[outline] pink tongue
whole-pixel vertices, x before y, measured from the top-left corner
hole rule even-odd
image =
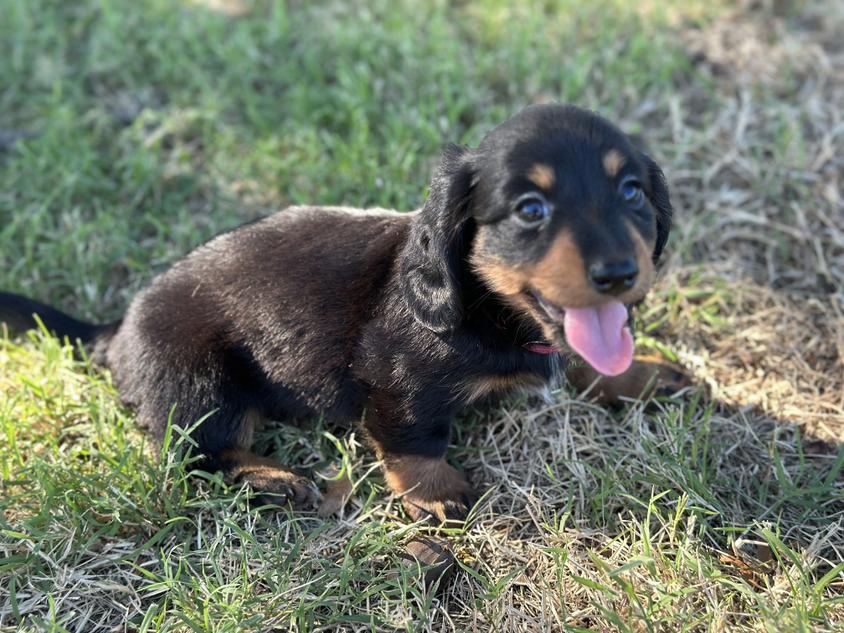
[[[632,363],[634,345],[631,333],[626,324],[628,317],[626,307],[621,303],[615,302],[591,308],[565,308],[564,326],[567,343],[596,370],[602,374],[613,376],[625,372]]]

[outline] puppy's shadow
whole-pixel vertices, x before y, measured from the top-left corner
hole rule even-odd
[[[738,406],[713,398],[706,387],[692,378],[692,384],[673,397],[657,395],[647,401],[626,401],[611,407],[580,397],[570,385],[559,392],[553,402],[515,400],[458,424],[458,458],[465,464],[475,485],[489,490],[473,519],[483,531],[505,528],[519,538],[548,544],[550,526],[564,525],[578,533],[598,534],[608,542],[629,528],[631,519],[643,523],[653,514],[670,518],[710,549],[766,566],[790,554],[776,551],[775,541],[814,560],[820,576],[844,555],[839,534],[844,516],[844,495],[841,488],[844,446],[756,408]]]

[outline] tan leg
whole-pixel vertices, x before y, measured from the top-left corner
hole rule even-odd
[[[626,373],[612,377],[601,375],[582,361],[566,370],[566,376],[570,383],[579,391],[585,391],[590,388],[589,395],[601,403],[616,406],[623,402],[622,398],[646,400],[655,395],[666,395],[675,393],[690,385],[690,378],[680,366],[657,357],[637,357]]]
[[[448,464],[444,458],[431,458],[415,456],[384,456],[384,469],[386,482],[391,489],[401,496],[402,502],[411,519],[415,521],[432,516],[443,522],[464,520],[473,506],[477,496],[462,473]]]

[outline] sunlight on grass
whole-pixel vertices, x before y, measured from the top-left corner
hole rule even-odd
[[[466,528],[447,533],[460,567],[455,582],[439,591],[423,589],[417,569],[402,562],[403,545],[425,529],[408,524],[361,439],[324,426],[268,428],[256,437],[259,450],[318,471],[344,465],[354,492],[338,516],[255,512],[248,491],[227,486],[217,474],[195,473],[176,430],[163,450],[152,446],[103,373],[74,355],[71,346],[39,333],[0,342],[0,631],[239,631],[294,630],[832,631],[844,624],[844,453],[841,325],[844,251],[835,185],[842,164],[833,149],[842,103],[830,70],[838,67],[832,13],[799,2],[787,10],[722,2],[441,2],[121,1],[12,0],[4,5],[0,31],[0,288],[27,293],[99,322],[116,318],[147,279],[206,238],[291,203],[375,205],[409,210],[421,204],[438,150],[447,142],[476,144],[489,128],[530,102],[562,99],[593,108],[643,137],[670,177],[677,218],[662,281],[638,313],[641,349],[658,351],[692,369],[697,385],[686,394],[612,412],[560,390],[551,401],[514,400],[489,413],[467,412],[456,425],[453,452],[485,494]]]

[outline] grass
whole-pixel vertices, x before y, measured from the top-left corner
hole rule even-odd
[[[37,332],[18,340],[0,339],[0,631],[265,631],[269,630],[642,631],[831,631],[844,629],[844,227],[839,186],[844,169],[840,153],[844,18],[833,1],[750,6],[703,2],[627,2],[431,3],[164,2],[7,0],[0,31],[0,288],[21,291],[96,321],[115,318],[149,277],[216,232],[295,202],[410,208],[420,205],[438,150],[447,141],[475,144],[487,129],[527,103],[550,98],[591,106],[646,138],[671,180],[678,220],[661,282],[640,314],[643,346],[677,359],[694,374],[696,387],[681,397],[611,413],[563,389],[550,402],[513,401],[490,413],[468,412],[458,423],[452,455],[487,493],[467,527],[449,535],[462,569],[442,592],[423,590],[414,569],[400,562],[404,542],[425,528],[406,524],[396,500],[386,495],[374,458],[355,435],[323,427],[264,431],[258,446],[286,462],[321,468],[346,463],[356,487],[339,517],[254,513],[246,491],[227,488],[217,475],[195,478],[179,447],[186,440],[176,432],[163,450],[151,445],[119,402],[107,375],[73,357],[68,346]]]

